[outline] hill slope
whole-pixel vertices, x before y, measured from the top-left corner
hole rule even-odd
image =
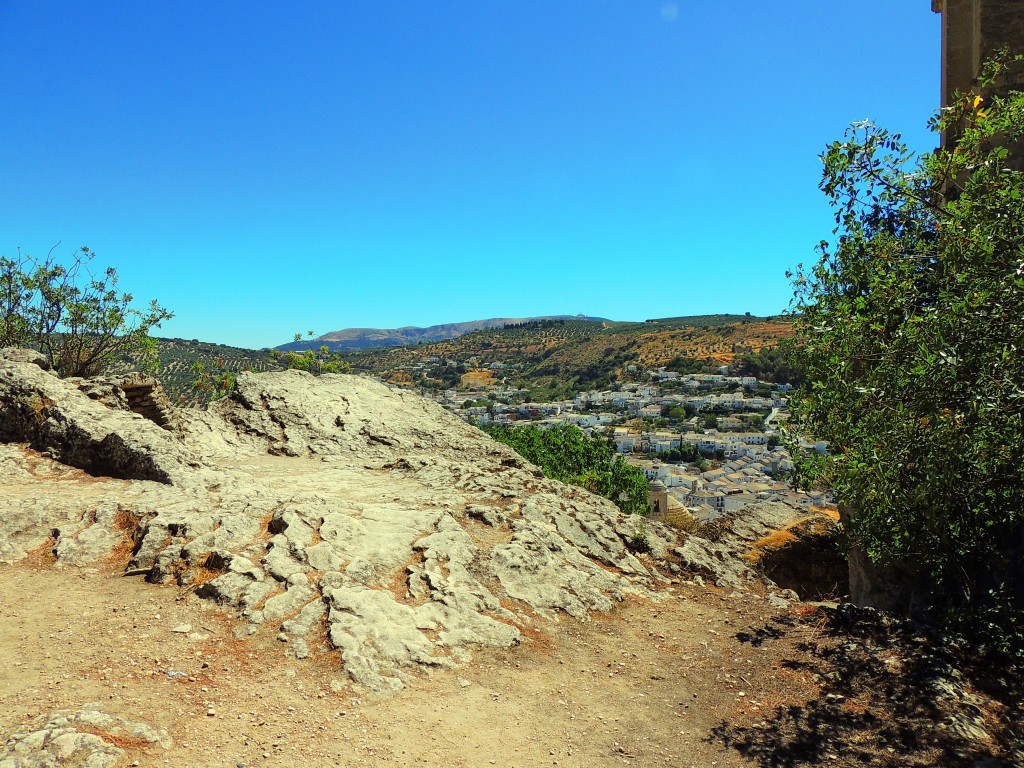
[[[241,391],[205,412],[184,412],[181,433],[166,431],[100,398],[102,383],[64,380],[0,359],[0,638],[0,653],[11,660],[0,673],[0,765],[185,765],[338,766],[476,765],[499,758],[524,766],[675,768],[682,765],[757,766],[996,766],[1021,764],[1021,669],[961,642],[872,610],[794,602],[747,574],[729,585],[708,587],[675,556],[693,549],[659,542],[657,559],[624,551],[623,521],[611,504],[541,478],[510,452],[425,400],[350,377],[290,373],[241,377]],[[714,570],[731,560],[721,531],[701,544]],[[89,460],[92,475],[71,466],[88,458],[121,459],[119,479]],[[170,483],[125,479],[157,467]],[[402,685],[409,687],[396,697],[370,694]]]
[[[476,380],[482,384],[498,384],[530,390],[532,399],[547,400],[570,396],[576,392],[607,387],[614,381],[630,380],[644,370],[688,361],[698,368],[710,370],[733,362],[746,351],[772,348],[791,335],[789,320],[731,315],[717,315],[650,320],[642,323],[592,321],[575,319],[536,321],[513,327],[475,331],[454,339],[409,347],[355,351],[342,355],[353,369],[377,375],[396,384],[436,389],[458,386]]]
[[[456,338],[473,331],[498,328],[541,320],[557,320],[576,319],[590,321],[600,321],[604,319],[581,316],[558,315],[532,318],[492,318],[480,320],[442,324],[426,327],[407,326],[395,329],[363,328],[349,328],[327,333],[312,339],[286,343],[276,347],[283,351],[299,351],[324,345],[337,352],[372,348],[402,346]]]
[[[255,350],[235,347],[209,342],[176,338],[156,338],[157,368],[155,375],[161,382],[172,402],[191,402],[198,396],[191,386],[196,377],[194,366],[199,365],[210,371],[226,371],[231,373],[279,371],[285,369],[281,362],[274,359],[268,350]],[[126,359],[122,364],[113,368],[112,373],[121,373],[139,369],[139,361]]]
[[[41,546],[66,565],[113,561],[152,582],[177,584],[245,619],[252,635],[264,631],[286,639],[296,658],[327,652],[346,676],[373,691],[401,689],[417,667],[448,668],[463,663],[472,647],[514,647],[526,633],[563,613],[583,619],[657,583],[658,575],[627,549],[633,526],[612,502],[546,478],[514,452],[427,399],[357,376],[327,375],[317,378],[301,371],[239,375],[237,390],[205,410],[181,410],[168,430],[133,413],[110,384],[59,379],[30,363],[0,359],[0,439],[30,444],[50,458],[17,446],[0,446],[0,561],[18,561]],[[651,528],[656,551],[663,555],[675,534]]]

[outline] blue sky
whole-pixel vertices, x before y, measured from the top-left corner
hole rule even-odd
[[[833,222],[818,188],[821,149],[855,119],[872,118],[927,151],[935,142],[924,126],[939,99],[939,19],[926,0],[712,0],[462,0],[363,2],[63,2],[0,0],[0,254],[66,252],[88,244],[140,300],[158,299],[177,314],[158,334],[262,348],[289,340],[295,331],[433,324],[491,317],[583,313],[625,320],[716,312],[778,313],[787,307],[791,293],[784,271],[813,257],[813,245],[829,234]]]

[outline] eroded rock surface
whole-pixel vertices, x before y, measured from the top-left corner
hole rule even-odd
[[[18,353],[5,350],[0,357],[0,441],[26,443],[34,449],[45,452],[65,464],[80,468],[95,475],[170,483],[184,481],[190,467],[197,467],[195,458],[167,432],[143,417],[121,406],[123,395],[112,385],[97,387],[75,379],[61,380],[28,354],[28,361],[20,361]]]
[[[110,768],[123,763],[128,750],[169,749],[171,740],[165,731],[155,729],[144,723],[135,722],[103,712],[100,704],[89,704],[77,710],[58,710],[14,732],[0,749],[0,768]]]
[[[452,666],[466,660],[475,646],[514,646],[525,628],[564,614],[582,619],[631,593],[643,592],[663,578],[625,547],[634,527],[611,502],[548,479],[509,449],[427,400],[360,377],[288,372],[240,376],[236,393],[205,411],[183,411],[173,433],[122,407],[115,392],[98,395],[88,383],[60,380],[31,361],[0,359],[0,497],[0,561],[14,561],[30,553],[76,564],[105,559],[156,582],[174,582],[242,617],[237,633],[274,632],[297,659],[321,652],[336,653],[350,679],[378,692],[398,689],[416,666]],[[666,530],[651,524],[651,540],[661,555],[675,542]]]
[[[783,502],[760,502],[716,521],[673,550],[683,568],[722,587],[738,588],[755,579],[763,580],[804,599],[820,599],[845,593],[845,564],[837,545],[838,523],[826,514]]]

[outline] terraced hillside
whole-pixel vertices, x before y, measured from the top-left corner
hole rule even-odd
[[[745,352],[773,348],[792,334],[789,320],[735,315],[716,315],[650,320],[642,323],[602,322],[575,320],[533,322],[507,328],[482,330],[446,341],[396,348],[357,351],[345,354],[344,359],[357,371],[369,372],[400,385],[436,389],[458,386],[487,379],[479,374],[480,369],[493,369],[494,383],[529,390],[531,398],[542,400],[565,397],[579,391],[609,386],[614,380],[628,380],[645,369],[661,367],[682,359],[696,367],[710,370],[733,362]]]

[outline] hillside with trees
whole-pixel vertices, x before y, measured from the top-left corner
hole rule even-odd
[[[693,371],[712,371],[723,365],[735,364],[751,352],[766,353],[791,336],[791,322],[785,318],[764,318],[742,315],[714,315],[651,320],[639,323],[585,321],[576,319],[535,321],[497,329],[480,330],[455,339],[428,344],[344,353],[342,357],[356,371],[374,374],[394,383],[429,390],[452,388],[480,377],[480,372],[488,371],[486,380],[496,385],[528,390],[530,399],[541,401],[569,397],[578,392],[611,387],[616,382],[638,379],[646,369],[664,367],[677,371],[681,365]]]

